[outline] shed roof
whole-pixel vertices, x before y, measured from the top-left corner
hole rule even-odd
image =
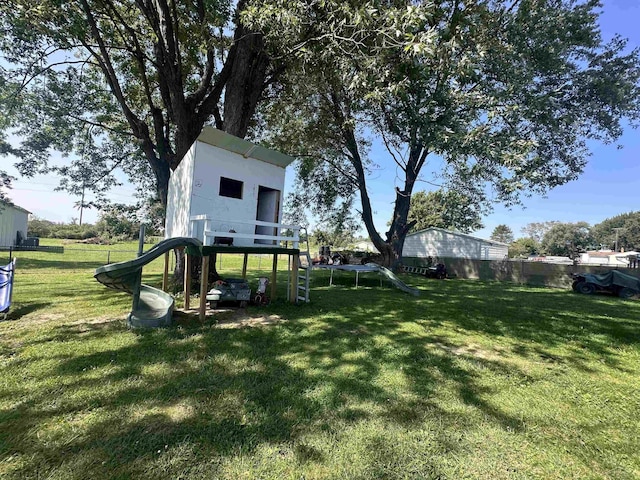
[[[197,140],[222,149],[239,154],[247,158],[251,158],[284,168],[294,161],[294,158],[284,154],[258,145],[225,132],[209,126],[205,126],[197,139]]]
[[[450,231],[448,230],[436,227],[430,227],[425,229],[417,231],[407,235],[407,237],[417,235],[429,231],[438,231],[453,235],[464,237],[490,244],[500,246],[504,246],[508,247],[508,244],[492,240],[482,239],[482,238],[459,232]]]
[[[2,200],[0,200],[0,207],[10,207],[27,214],[33,213],[29,211],[12,203],[13,202]]]

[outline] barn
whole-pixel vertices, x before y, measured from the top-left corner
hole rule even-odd
[[[211,127],[205,127],[170,178],[165,233],[166,238],[186,236],[200,238],[208,245],[226,238],[233,239],[233,246],[250,246],[258,244],[273,245],[278,234],[282,212],[282,196],[285,180],[285,168],[295,159],[281,153],[254,144]]]
[[[0,202],[0,246],[14,246],[22,244],[27,235],[28,223],[28,215],[31,213],[25,209],[7,202]]]
[[[479,238],[471,235],[449,231],[440,228],[432,227],[407,235],[405,241],[402,254],[403,258],[457,258],[487,260],[503,260],[508,257],[508,245],[503,243]]]

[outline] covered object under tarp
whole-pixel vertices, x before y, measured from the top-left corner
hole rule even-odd
[[[602,287],[609,287],[612,285],[616,285],[622,287],[630,288],[637,291],[640,291],[640,279],[634,276],[626,274],[616,270],[612,270],[603,274],[585,274],[584,277],[586,281]]]

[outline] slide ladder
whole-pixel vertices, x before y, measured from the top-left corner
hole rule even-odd
[[[310,300],[310,281],[312,266],[308,236],[306,228],[302,227],[300,231],[304,230],[304,232],[306,243],[306,251],[300,251],[298,262],[296,302],[303,302],[308,303]]]
[[[309,301],[310,279],[312,267],[310,255],[307,245],[307,252],[302,252],[299,257],[298,274],[298,292],[297,301],[303,301],[307,304]]]

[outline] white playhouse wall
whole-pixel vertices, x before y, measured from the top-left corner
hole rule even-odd
[[[202,239],[203,222],[198,223],[199,231],[190,231],[189,217],[199,215],[208,215],[213,219],[208,227],[212,230],[226,232],[233,230],[237,233],[256,234],[255,220],[258,214],[266,221],[277,222],[282,216],[282,198],[285,180],[285,168],[226,150],[197,140],[171,176],[169,185],[165,237],[192,236]],[[242,182],[242,198],[233,198],[220,196],[220,187],[221,177]],[[274,192],[268,190],[262,194],[262,198],[279,196],[278,201],[272,201],[262,204],[262,208],[258,212],[258,195],[261,186],[278,191]],[[236,238],[233,244],[237,246],[248,246],[254,244],[253,240]],[[272,234],[273,229],[263,231],[268,227],[259,227],[259,233]]]
[[[193,175],[195,163],[196,142],[191,147],[175,171],[171,174],[169,183],[165,227],[165,237],[169,238],[190,236],[189,227],[189,222],[191,203],[191,191],[193,183]]]

